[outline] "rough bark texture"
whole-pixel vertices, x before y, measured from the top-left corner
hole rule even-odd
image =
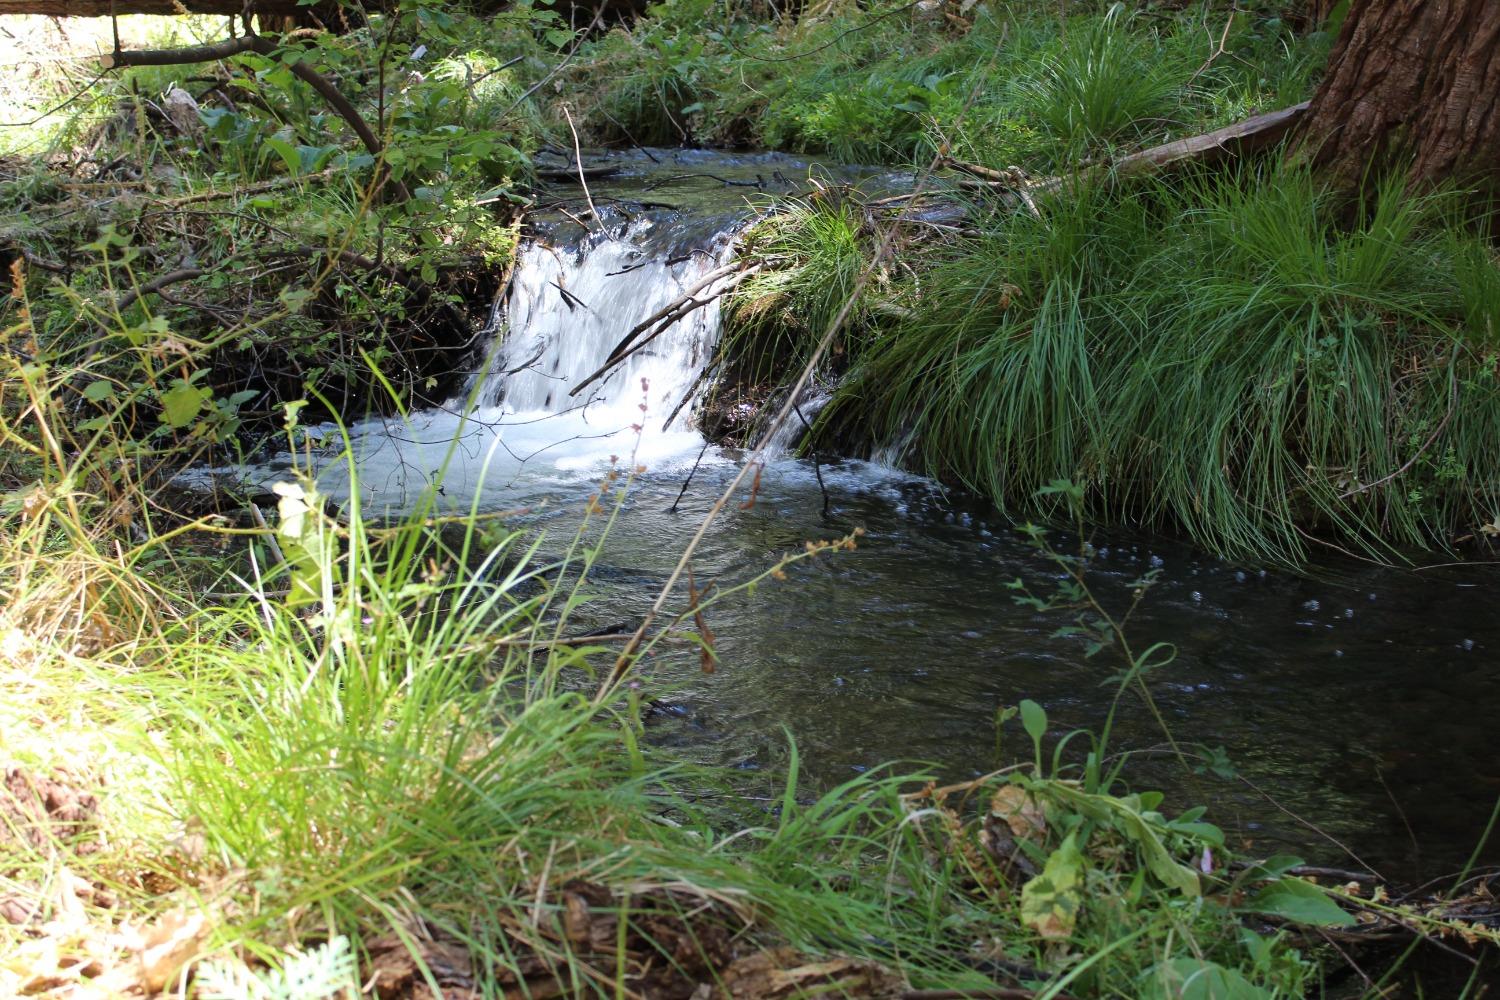
[[[1302,123],[1301,145],[1334,180],[1352,188],[1370,172],[1408,165],[1413,184],[1424,185],[1450,179],[1495,189],[1500,178],[1500,0],[1355,0],[1347,14],[1324,78]]]

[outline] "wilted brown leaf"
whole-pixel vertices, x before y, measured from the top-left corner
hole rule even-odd
[[[898,997],[910,987],[907,981],[900,973],[873,962],[839,956],[815,958],[802,955],[789,947],[757,952],[733,962],[723,973],[721,991],[717,996],[735,1000],[782,1000],[817,995],[858,997],[873,1000]]]
[[[991,815],[1005,822],[1014,837],[1039,843],[1045,839],[1046,825],[1045,816],[1041,807],[1031,795],[1019,785],[1005,784],[996,791],[992,798],[990,807]]]

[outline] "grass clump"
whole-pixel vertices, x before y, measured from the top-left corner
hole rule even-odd
[[[1415,548],[1446,546],[1495,519],[1500,471],[1490,441],[1500,414],[1495,370],[1496,267],[1488,237],[1461,217],[1454,196],[1410,197],[1397,182],[1380,182],[1355,206],[1336,200],[1303,167],[1275,166],[1133,186],[1082,183],[1042,202],[1040,214],[1001,212],[982,219],[960,240],[917,227],[903,253],[906,277],[877,286],[834,369],[848,374],[821,420],[821,433],[838,441],[901,452],[909,466],[979,491],[1012,510],[1033,510],[1039,489],[1060,476],[1080,482],[1093,516],[1178,528],[1209,549],[1238,557],[1300,563],[1317,537],[1385,561]],[[808,207],[775,221],[780,244],[750,243],[752,258],[796,271],[746,283],[746,289],[775,291],[782,316],[825,316],[842,301],[826,265],[841,252],[822,208]],[[801,326],[782,318],[779,328],[793,338]],[[778,258],[786,244],[807,248]]]

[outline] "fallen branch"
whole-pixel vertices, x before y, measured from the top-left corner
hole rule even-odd
[[[1287,134],[1309,107],[1308,101],[1290,107],[1258,115],[1207,133],[1159,145],[1121,158],[1108,165],[1096,169],[1107,170],[1119,177],[1156,172],[1184,162],[1217,162],[1247,155],[1273,146]]]
[[[201,268],[191,267],[167,272],[138,287],[129,289],[120,296],[115,304],[116,311],[121,312],[145,296],[156,293],[173,284],[201,277],[208,273]]]
[[[1096,164],[1071,174],[1031,180],[1017,168],[999,170],[946,157],[941,161],[943,166],[968,175],[980,183],[971,185],[1014,193],[1031,212],[1037,210],[1031,197],[1038,193],[1053,193],[1089,180],[1138,176],[1159,172],[1184,163],[1214,163],[1245,156],[1272,146],[1287,134],[1308,108],[1308,102],[1256,116],[1210,132],[1155,146],[1106,163]]]
[[[695,311],[708,305],[733,289],[761,269],[759,265],[741,269],[739,264],[731,264],[711,271],[698,283],[677,299],[632,329],[615,347],[602,365],[570,390],[569,395],[574,396],[660,336],[674,323]],[[702,298],[697,297],[698,293],[727,274],[735,274],[720,287]],[[648,330],[649,334],[637,340],[638,335]]]

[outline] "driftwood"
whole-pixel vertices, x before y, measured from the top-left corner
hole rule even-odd
[[[1071,174],[1030,180],[1016,168],[1000,170],[945,158],[943,165],[974,178],[980,186],[1014,193],[1034,211],[1031,196],[1064,190],[1088,181],[1147,175],[1188,163],[1211,164],[1246,156],[1273,146],[1285,137],[1309,107],[1307,102],[1259,115],[1207,133],[1166,143],[1104,163],[1093,164]]]

